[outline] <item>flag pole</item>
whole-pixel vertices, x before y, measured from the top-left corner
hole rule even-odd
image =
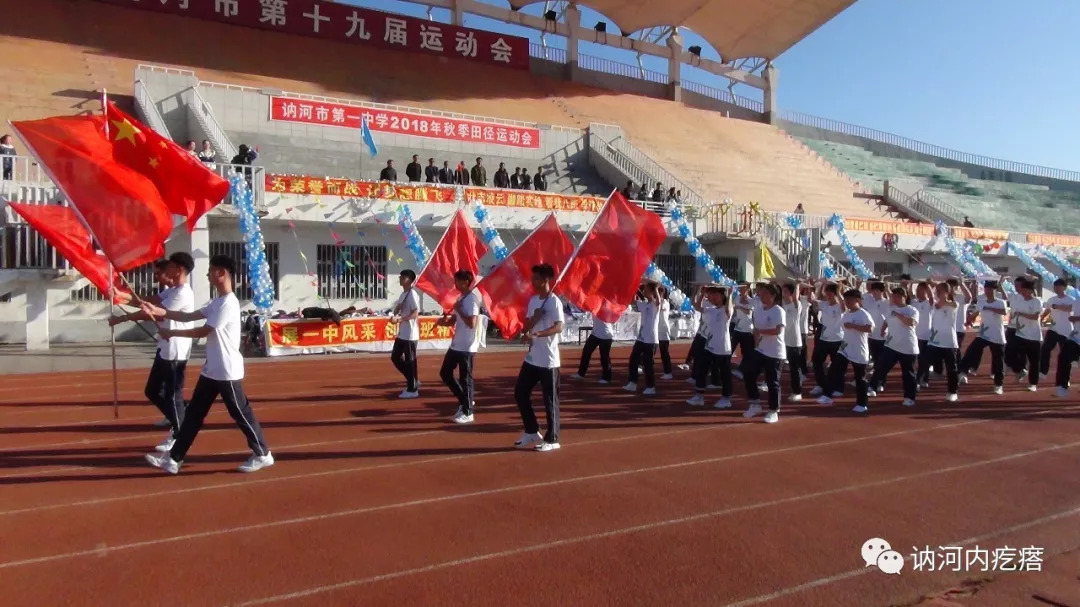
[[[114,399],[113,406],[114,419],[119,419],[119,392],[117,362],[115,334],[115,325],[110,324],[110,343],[113,389],[113,395]],[[116,288],[113,278],[114,272],[114,267],[111,259],[106,255],[109,265],[109,272],[110,290],[108,295],[110,307],[110,317],[115,302]],[[106,140],[110,135],[107,107],[107,89],[103,88],[101,98],[102,112],[105,117],[104,125]],[[137,300],[137,295],[132,291],[133,295]]]

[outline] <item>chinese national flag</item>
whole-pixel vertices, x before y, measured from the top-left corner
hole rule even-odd
[[[479,272],[479,260],[487,253],[487,248],[475,234],[468,224],[464,212],[459,209],[447,230],[432,253],[431,258],[417,278],[416,287],[421,291],[430,295],[437,300],[444,310],[450,310],[460,295],[455,287],[453,274],[460,270],[469,270],[476,276]]]
[[[553,212],[489,274],[483,278],[477,286],[492,320],[504,335],[509,338],[517,334],[524,326],[527,305],[533,294],[531,283],[531,268],[535,265],[546,263],[553,266],[557,275],[562,271],[574,250],[573,244],[560,228]]]
[[[120,284],[118,276],[114,271],[111,276],[106,258],[94,250],[90,234],[71,208],[57,205],[30,205],[18,203],[8,203],[8,206],[25,219],[28,224],[32,227],[85,277],[108,298],[111,284],[115,286],[117,292],[113,303],[126,303],[131,300],[130,292]]]
[[[668,235],[658,215],[630,203],[616,190],[601,210],[582,243],[575,252],[556,287],[556,292],[564,296],[573,304],[606,322],[615,322],[630,304],[639,286],[643,274]]]

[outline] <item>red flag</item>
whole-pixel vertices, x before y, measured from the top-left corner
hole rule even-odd
[[[574,250],[573,244],[561,229],[553,212],[489,274],[483,278],[477,286],[492,320],[506,338],[514,336],[523,328],[527,305],[533,293],[531,282],[531,267],[545,262],[553,266],[557,276],[562,271]]]
[[[25,219],[30,226],[40,233],[50,245],[77,270],[105,295],[109,296],[110,284],[115,285],[117,292],[114,303],[126,303],[131,300],[130,291],[120,283],[118,276],[114,271],[111,276],[106,258],[94,250],[90,234],[71,208],[58,205],[32,205],[17,203],[7,203],[11,208]]]
[[[615,322],[632,301],[645,270],[668,235],[658,214],[629,203],[617,190],[610,197],[571,259],[556,287],[556,292],[566,297],[573,304],[606,322]]]
[[[445,311],[451,309],[460,294],[455,288],[453,274],[459,270],[469,270],[476,276],[479,272],[479,260],[487,253],[487,248],[480,240],[469,226],[463,211],[459,209],[447,230],[432,253],[431,257],[415,282],[417,289],[434,297]]]

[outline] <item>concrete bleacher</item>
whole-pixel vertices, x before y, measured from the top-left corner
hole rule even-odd
[[[915,194],[921,190],[954,207],[961,213],[968,216],[979,226],[1017,231],[1064,233],[1080,233],[1080,192],[1052,190],[1045,186],[976,179],[955,168],[941,167],[923,160],[895,158],[875,154],[857,145],[803,138],[804,143],[822,157],[863,185],[879,194],[886,180],[908,194]]]

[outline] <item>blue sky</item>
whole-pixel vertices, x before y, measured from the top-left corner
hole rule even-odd
[[[1080,105],[1080,79],[1075,72],[1080,59],[1077,31],[1080,27],[1080,0],[1031,0],[1025,3],[1002,0],[861,0],[774,61],[779,70],[779,103],[782,109],[813,114],[873,128],[972,153],[1059,168],[1080,170],[1080,123],[1075,114]],[[427,7],[396,0],[350,0],[346,3],[419,16],[427,15]],[[538,40],[538,32],[471,15],[466,17],[467,26],[504,31]],[[579,51],[627,63],[635,62],[635,54],[585,42]],[[683,78],[725,87],[727,81],[684,67]],[[717,55],[692,32],[685,33],[686,45],[702,44],[704,56]],[[606,17],[584,8],[583,21],[587,27]],[[665,62],[650,57],[645,67],[666,72]],[[736,93],[760,99],[754,88],[738,87]],[[448,11],[434,9],[434,19],[448,22]],[[526,7],[525,13],[541,14],[542,2]],[[564,39],[548,36],[549,46],[565,47]],[[505,7],[505,0],[482,0]]]

